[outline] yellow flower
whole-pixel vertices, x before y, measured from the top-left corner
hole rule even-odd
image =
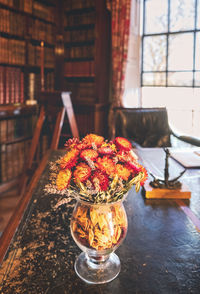
[[[121,178],[126,181],[128,180],[131,174],[131,170],[126,167],[125,166],[121,164],[117,164],[116,167],[116,174]]]
[[[66,188],[67,188],[68,184],[69,185],[71,178],[72,173],[71,172],[69,169],[65,169],[67,170],[63,170],[59,171],[59,172],[56,179],[56,185],[58,189],[58,190],[62,190]]]
[[[80,163],[80,164],[76,166],[76,168],[74,172],[74,177],[75,181],[85,182],[89,177],[91,174],[91,168],[85,163]]]
[[[103,158],[100,158],[100,156],[97,160],[97,166],[100,170],[104,172],[108,175],[112,177],[113,175],[114,177],[115,171],[115,165],[112,159],[107,156],[103,156]]]
[[[85,136],[83,140],[85,142],[89,144],[90,145],[92,145],[93,142],[97,147],[101,145],[103,143],[104,139],[104,137],[94,134],[89,134]]]

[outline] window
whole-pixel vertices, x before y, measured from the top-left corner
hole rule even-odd
[[[161,106],[167,106],[170,122],[179,129],[190,134],[200,136],[200,0],[143,0],[142,46],[141,65],[142,107]]]

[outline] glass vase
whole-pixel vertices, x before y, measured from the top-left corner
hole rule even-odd
[[[77,257],[74,267],[77,274],[81,279],[88,283],[95,284],[100,284],[112,281],[119,274],[121,267],[119,257],[114,252],[122,242],[126,235],[128,226],[126,213],[122,201],[108,204],[93,204],[80,200],[78,200],[73,212],[70,225],[72,237],[78,246],[83,252]]]

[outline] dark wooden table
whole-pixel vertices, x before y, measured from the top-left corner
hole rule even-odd
[[[200,230],[199,226],[200,212],[200,169],[187,170],[182,180],[189,186],[192,192],[191,201],[181,200],[146,200],[140,191],[137,195],[133,188],[130,192],[124,204],[127,212],[129,226],[127,235],[125,240],[116,252],[121,261],[121,271],[118,277],[110,283],[99,285],[90,285],[85,283],[76,276],[73,265],[76,257],[81,251],[74,242],[70,234],[69,226],[70,218],[74,205],[73,201],[56,208],[56,204],[62,197],[55,195],[45,195],[43,189],[48,180],[48,162],[56,159],[63,151],[55,151],[45,158],[40,166],[27,194],[20,204],[1,240],[1,263],[0,274],[1,282],[0,293],[38,293],[68,293],[72,294],[85,293],[106,293],[124,294],[131,293],[200,293]],[[139,150],[139,154],[143,159],[143,164],[160,174],[164,166],[164,152],[160,149]],[[175,174],[183,168],[171,158],[169,166]]]

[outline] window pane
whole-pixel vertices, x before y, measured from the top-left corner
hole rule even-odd
[[[144,73],[143,76],[143,85],[146,86],[165,86],[166,84],[166,74],[164,73]]]
[[[155,36],[151,37],[146,37],[144,38],[144,42],[143,61],[143,70],[146,71],[159,71],[166,70],[166,36]]]
[[[192,72],[180,72],[170,73],[169,71],[168,76],[168,86],[192,86],[193,75]]]
[[[195,5],[195,0],[174,0],[170,2],[170,31],[190,30],[195,28],[194,27]]]
[[[200,29],[200,1],[196,2],[198,3],[197,6],[197,28]]]
[[[200,72],[196,72],[195,75],[195,86],[198,86],[199,88],[200,84]]]
[[[200,33],[196,33],[196,53],[195,60],[196,58],[195,64],[195,68],[196,70],[200,70]]]
[[[149,1],[145,1],[146,16],[145,19],[145,34],[149,33],[153,33],[166,32],[167,30],[167,17],[168,7],[167,0],[147,0]]]
[[[186,33],[184,34],[180,34],[170,35],[169,38],[169,57],[168,70],[176,70],[174,71],[183,70],[192,70],[193,68],[193,34],[191,33]]]

